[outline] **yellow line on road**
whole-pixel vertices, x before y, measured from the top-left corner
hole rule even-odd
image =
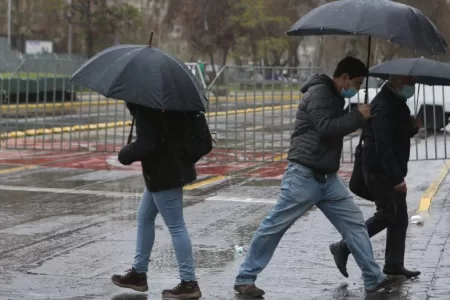
[[[123,101],[113,100],[102,100],[100,101],[90,101],[68,102],[61,102],[57,103],[49,102],[51,103],[28,104],[21,104],[13,105],[15,104],[4,105],[2,108],[3,111],[14,111],[20,109],[26,109],[30,110],[37,109],[42,109],[65,108],[71,108],[87,106],[102,106],[116,104],[120,103],[124,103]]]
[[[33,169],[37,167],[35,166],[31,166],[25,165],[27,166],[22,166],[16,167],[0,170],[0,174],[7,174],[24,170],[29,169]]]
[[[235,96],[221,96],[217,97],[213,96],[209,97],[210,100],[231,102],[236,101],[240,102],[243,101],[251,102],[261,100],[280,100],[284,101],[289,100],[297,100],[294,102],[296,102],[301,99],[302,94],[297,94],[299,93],[292,94],[292,95],[288,93],[282,94],[275,94],[267,93],[264,95],[252,95],[233,97]]]
[[[17,131],[5,133],[0,134],[0,140],[11,138],[16,138],[45,135],[52,134],[58,134],[74,132],[95,130],[111,128],[122,127],[127,126],[131,126],[131,121],[120,121],[116,122],[112,122],[93,124],[89,124],[70,126],[49,128],[31,129],[24,131]]]
[[[69,108],[85,106],[101,106],[115,104],[124,103],[123,101],[113,100],[99,100],[97,101],[83,101],[65,102],[61,102],[53,103],[53,102],[33,104],[27,103],[29,104],[14,104],[4,105],[2,109],[5,110],[11,110],[13,111],[17,109],[39,109],[48,108],[46,109],[53,108]]]
[[[64,102],[56,102],[50,101],[47,103],[29,104],[11,104],[2,106],[2,111],[4,112],[9,111],[13,112],[19,110],[48,109],[63,108],[69,109],[79,107],[100,106],[124,104],[124,101],[112,99],[110,100],[84,101]],[[218,101],[223,101],[232,102],[236,100],[240,102],[243,101],[252,102],[255,100],[298,100],[301,98],[301,94],[297,94],[273,95],[270,94],[265,96],[240,96],[236,98],[232,96],[226,97],[210,97],[211,100]]]
[[[273,158],[273,161],[277,162],[282,161],[287,158],[288,154],[286,153],[284,153],[284,154],[276,156]]]
[[[259,112],[276,110],[287,109],[295,108],[299,105],[295,104],[291,104],[293,105],[288,105],[268,106],[260,107],[256,108],[252,108],[236,110],[227,111],[215,112],[210,112],[205,115],[209,117],[217,116],[236,115],[250,113],[255,112]]]
[[[96,130],[122,127],[127,126],[131,126],[131,121],[130,120],[124,121],[90,124],[77,125],[73,126],[58,127],[48,128],[30,129],[25,131],[16,131],[5,133],[0,134],[0,140],[11,138],[16,138],[45,135],[52,134],[60,134],[74,132],[78,132]],[[295,107],[298,105],[285,105],[281,106],[271,106],[247,109],[236,110],[205,113],[209,117],[245,114],[247,113],[269,111]]]
[[[435,179],[424,193],[421,198],[419,206],[419,212],[428,212],[434,197],[439,190],[440,187],[444,179],[445,179],[449,172],[449,167],[450,161],[444,161],[444,165]]]
[[[226,177],[221,175],[219,175],[217,176],[211,177],[207,179],[196,182],[192,184],[188,185],[184,187],[184,190],[190,191],[207,185],[218,182],[224,180],[226,180]]]

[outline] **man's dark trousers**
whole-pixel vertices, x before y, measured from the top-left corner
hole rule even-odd
[[[374,215],[366,221],[369,236],[372,237],[387,228],[385,260],[386,265],[393,266],[403,264],[404,260],[405,244],[406,235],[408,224],[408,217],[406,197],[406,193],[395,191],[392,185],[385,176],[378,174],[368,174],[366,173],[364,177],[369,189],[373,196],[377,211]]]

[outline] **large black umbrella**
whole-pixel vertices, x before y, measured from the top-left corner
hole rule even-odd
[[[117,45],[104,50],[90,59],[72,75],[71,81],[91,89],[106,97],[117,99],[160,110],[187,111],[204,111],[207,100],[203,89],[199,82],[192,72],[183,62],[159,49],[143,45]]]
[[[415,50],[422,50],[432,54],[441,53],[446,53],[448,48],[447,43],[434,24],[416,8],[389,0],[341,0],[322,5],[310,11],[294,24],[291,29],[286,32],[287,35],[295,36],[318,35],[365,35],[369,36],[369,48],[367,60],[367,65],[369,65],[370,58],[371,38],[373,36],[387,40]],[[366,91],[368,87],[368,80],[366,80]]]
[[[399,75],[414,76],[416,79],[416,83],[421,84],[446,86],[450,85],[450,64],[424,58],[400,58],[384,62],[371,68],[369,72],[369,76],[377,77],[386,80],[388,79],[390,75]]]

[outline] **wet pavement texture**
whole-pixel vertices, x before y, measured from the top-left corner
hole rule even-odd
[[[130,268],[135,248],[135,216],[143,183],[139,169],[96,169],[56,167],[50,163],[48,165],[0,175],[0,299],[161,299],[161,290],[178,284],[178,272],[169,234],[160,217],[157,218],[157,234],[149,271],[149,293],[142,294],[118,288],[109,281],[112,273],[121,273]],[[450,299],[450,201],[447,200],[450,188],[450,178],[442,185],[422,226],[410,225],[407,240],[406,265],[424,272],[418,279],[405,281],[391,291],[365,295],[361,274],[353,259],[349,260],[349,279],[341,277],[328,250],[329,243],[339,240],[340,236],[319,210],[312,209],[290,228],[282,240],[269,266],[260,276],[257,283],[266,290],[266,299],[282,300],[323,299]],[[242,245],[246,250],[258,225],[271,209],[276,200],[285,163],[274,163],[247,169],[228,176],[223,180],[204,185],[186,192],[185,217],[192,240],[197,264],[197,276],[205,299],[239,299],[232,290],[234,278],[244,256],[235,252],[234,245]],[[408,200],[410,216],[417,210],[420,198],[442,166],[440,161],[411,162],[407,181],[410,187]],[[374,252],[378,262],[383,265],[385,233],[373,238]],[[374,213],[373,203],[357,199],[367,218]],[[351,165],[343,165],[341,175],[347,183],[351,172]],[[207,171],[209,166],[205,165],[201,169]]]

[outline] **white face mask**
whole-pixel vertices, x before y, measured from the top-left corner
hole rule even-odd
[[[415,86],[407,85],[406,84],[400,92],[399,90],[399,94],[405,98],[406,99],[408,99],[414,96],[415,92]]]

